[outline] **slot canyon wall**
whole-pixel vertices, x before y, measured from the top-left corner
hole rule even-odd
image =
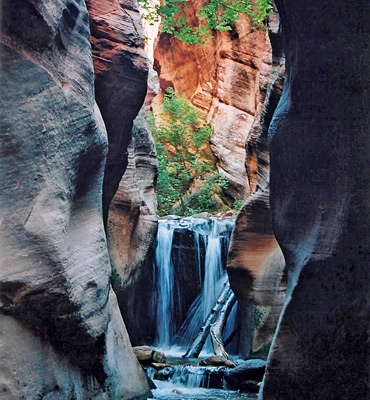
[[[265,355],[274,334],[285,297],[285,282],[282,278],[285,268],[285,262],[278,244],[273,233],[269,200],[269,158],[268,131],[271,120],[281,96],[283,88],[285,71],[285,60],[282,48],[282,43],[279,21],[279,16],[275,8],[274,13],[268,17],[268,32],[272,48],[271,55],[271,72],[269,81],[260,80],[261,93],[265,93],[248,135],[246,146],[246,166],[251,185],[254,191],[238,213],[230,244],[228,260],[228,273],[231,286],[238,299],[242,313],[241,338],[241,353],[245,358],[264,347]]]
[[[369,338],[370,307],[369,303],[370,219],[369,200],[370,184],[368,171],[370,150],[369,131],[370,4],[368,0],[352,3],[342,0],[317,1],[276,0],[281,19],[283,44],[286,57],[286,74],[284,92],[269,129],[270,141],[270,181],[272,222],[275,235],[285,257],[288,272],[286,300],[270,354],[264,383],[260,396],[263,400],[282,399],[365,399],[370,397]]]
[[[96,88],[94,94],[94,73],[90,42],[89,16],[82,0],[16,1],[1,3],[1,77],[3,88],[0,95],[1,109],[1,213],[0,328],[0,397],[7,400],[25,398],[100,398],[145,399],[149,393],[147,380],[131,349],[130,342],[110,282],[111,269],[103,221],[102,189],[104,180],[104,204],[105,214],[127,164],[127,147],[130,141],[132,122],[141,106],[146,90],[146,61],[143,51],[143,39],[134,40],[140,33],[127,34],[134,17],[139,18],[135,3],[130,2],[123,8],[120,2],[87,1],[91,19]],[[132,96],[131,100],[123,99],[117,88]],[[94,101],[95,96],[102,112]]]
[[[144,49],[145,41],[137,2],[107,1],[86,0],[90,17],[92,54],[94,63],[96,99],[106,125],[109,145],[104,177],[103,196],[103,208],[110,258],[113,270],[113,287],[118,297],[119,306],[132,337],[135,341],[141,334],[137,326],[138,314],[134,305],[136,289],[146,283],[152,268],[146,265],[157,228],[156,205],[154,186],[158,168],[154,143],[152,136],[145,120],[144,108],[140,112],[147,90],[148,60]],[[136,301],[142,303],[149,299],[136,297]]]

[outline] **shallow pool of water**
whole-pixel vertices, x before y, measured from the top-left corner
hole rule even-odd
[[[166,382],[161,388],[161,382],[155,381],[157,389],[153,390],[154,399],[161,400],[221,400],[225,399],[230,400],[253,400],[257,399],[257,395],[240,393],[239,392],[222,390],[216,389],[194,388],[179,388]]]

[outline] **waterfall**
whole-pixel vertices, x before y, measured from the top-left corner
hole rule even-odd
[[[168,347],[170,344],[170,340],[173,334],[173,320],[172,316],[173,312],[173,296],[174,274],[173,266],[171,258],[172,249],[172,245],[174,230],[169,228],[169,224],[164,224],[161,220],[158,227],[157,239],[157,243],[155,255],[155,259],[156,265],[161,267],[155,269],[156,306],[157,324],[157,341],[163,346]]]
[[[226,259],[230,236],[235,220],[214,218],[206,219],[187,217],[189,218],[160,220],[158,228],[154,270],[154,282],[155,290],[153,300],[157,321],[157,328],[156,345],[162,349],[174,346],[180,346],[182,350],[189,346],[218,298],[227,279],[226,268]],[[206,350],[211,351],[211,346],[210,342],[205,345]]]

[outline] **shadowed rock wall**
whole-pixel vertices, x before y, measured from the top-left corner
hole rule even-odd
[[[370,220],[369,199],[370,115],[369,76],[370,54],[370,2],[366,0],[352,3],[342,0],[317,1],[276,0],[282,24],[283,41],[286,58],[286,77],[284,91],[270,127],[271,193],[271,205],[274,231],[285,258],[288,270],[287,297],[282,316],[269,358],[265,380],[261,396],[264,400],[281,399],[365,399],[370,397],[369,340],[370,307],[369,302]]]
[[[126,330],[118,309],[116,297],[110,288],[110,268],[102,217],[102,186],[107,144],[105,127],[98,108],[94,101],[94,78],[89,39],[90,35],[88,15],[83,1],[15,1],[1,3],[1,79],[3,89],[0,94],[1,112],[1,210],[0,329],[1,333],[0,356],[0,397],[5,399],[68,398],[92,398],[131,399],[137,396],[145,398],[148,391],[146,379],[132,352]]]
[[[131,142],[128,149],[129,158],[127,170],[122,178],[109,210],[107,233],[109,251],[114,273],[117,278],[113,286],[118,298],[120,308],[133,344],[142,344],[146,342],[140,339],[144,330],[144,322],[149,319],[148,314],[152,312],[150,305],[152,289],[150,282],[150,277],[152,273],[152,262],[149,256],[155,239],[157,228],[156,201],[154,184],[157,174],[158,167],[154,142],[145,118],[144,105],[134,121]]]

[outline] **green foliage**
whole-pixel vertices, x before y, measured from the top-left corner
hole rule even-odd
[[[233,205],[233,209],[237,211],[241,209],[240,208],[244,205],[244,200],[234,200]]]
[[[175,37],[184,42],[191,44],[197,43],[204,44],[208,38],[212,37],[212,30],[223,31],[232,30],[233,25],[239,18],[241,14],[247,14],[255,27],[264,27],[264,20],[273,10],[271,0],[209,0],[207,4],[197,10],[197,16],[200,21],[199,26],[193,27],[186,18],[185,11],[188,10],[187,3],[190,0],[162,0],[158,2],[155,0],[139,0],[141,6],[144,11],[144,18],[152,22],[158,21],[162,17],[162,32],[174,35]]]
[[[167,215],[175,210],[180,215],[190,215],[202,211],[213,211],[217,205],[212,197],[220,194],[227,184],[226,179],[222,177],[217,170],[214,160],[208,145],[212,130],[209,125],[202,121],[198,110],[185,99],[177,96],[172,88],[168,88],[161,107],[163,111],[157,117],[153,114],[149,117],[148,121],[155,140],[159,165],[159,173],[156,187],[159,216]],[[188,192],[195,182],[197,188],[193,194]]]

